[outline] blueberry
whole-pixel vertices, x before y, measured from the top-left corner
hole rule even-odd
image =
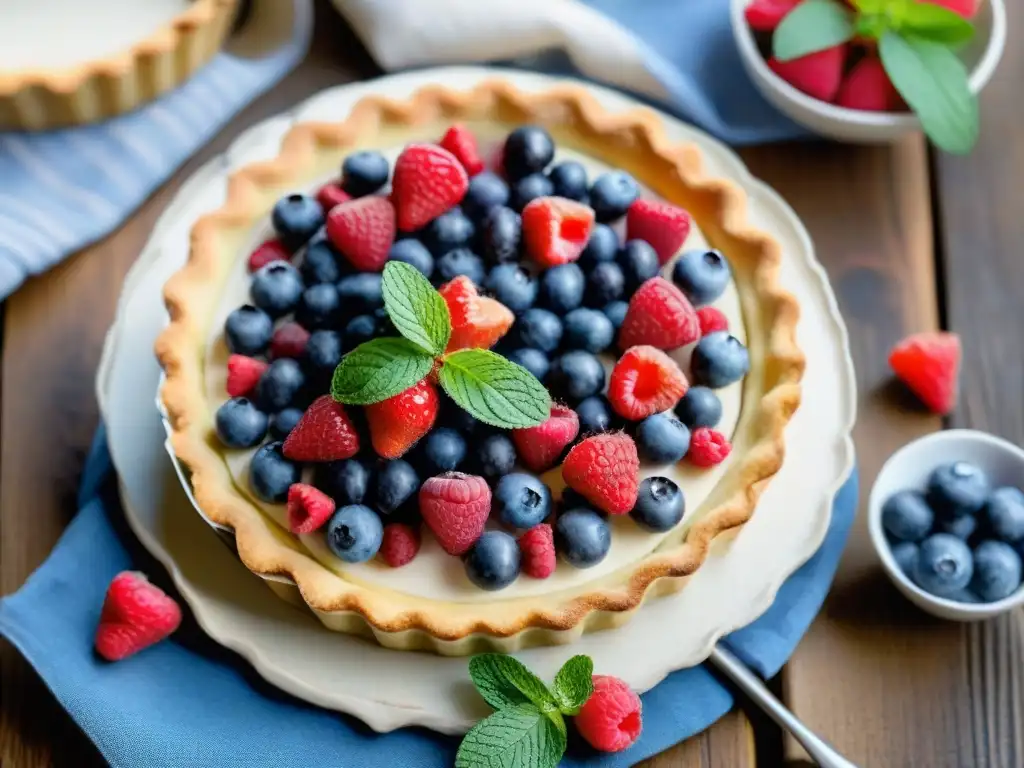
[[[615,334],[615,330],[610,320],[599,310],[584,308],[576,308],[565,315],[564,322],[563,344],[566,349],[580,349],[590,352],[597,353],[602,352],[612,345]]]
[[[349,320],[346,325],[342,336],[343,342],[342,349],[344,355],[377,335],[377,319],[372,315],[359,315]]]
[[[245,397],[235,397],[222,404],[216,411],[215,422],[217,436],[224,445],[231,448],[248,448],[259,444],[266,435],[268,427],[268,416]]]
[[[243,305],[230,313],[226,319],[224,329],[226,345],[231,353],[252,356],[262,354],[268,347],[273,334],[273,321],[267,313],[260,309],[251,305]]]
[[[920,545],[918,557],[911,575],[916,584],[927,592],[940,597],[949,597],[967,586],[973,574],[973,560],[971,552],[963,541],[949,534],[937,533],[924,540]]]
[[[620,265],[614,262],[600,262],[593,267],[586,279],[585,302],[588,306],[599,308],[622,298],[625,293],[625,276]]]
[[[338,291],[334,284],[327,283],[310,286],[304,291],[295,312],[295,320],[306,329],[313,330],[334,325],[338,318],[340,307]]]
[[[623,324],[628,308],[628,303],[624,301],[613,301],[603,307],[602,311],[611,322],[616,335]]]
[[[545,380],[550,368],[550,363],[544,352],[534,348],[524,347],[512,351],[507,357],[510,361],[520,365],[525,368],[541,382]]]
[[[290,486],[300,481],[301,475],[301,467],[285,458],[282,451],[283,443],[279,441],[264,444],[254,454],[251,460],[249,470],[250,475],[249,480],[251,489],[257,498],[268,503],[283,503],[286,499]]]
[[[730,280],[731,272],[728,263],[718,250],[691,250],[683,253],[673,267],[672,276],[673,281],[695,306],[710,304],[723,293]]]
[[[529,202],[537,198],[551,196],[553,192],[552,182],[541,173],[535,173],[522,178],[512,184],[509,205],[515,211],[521,212]]]
[[[618,420],[606,398],[601,395],[595,395],[586,398],[577,405],[575,409],[579,418],[581,435],[591,434],[609,431],[618,425]]]
[[[382,276],[378,273],[365,272],[352,275],[341,280],[337,285],[337,289],[342,311],[345,315],[350,316],[373,312],[378,308],[383,307],[382,284]]]
[[[639,196],[639,187],[634,179],[628,173],[621,171],[611,171],[602,174],[596,179],[590,189],[590,204],[594,211],[598,222],[608,222],[616,220],[624,215],[629,207]]]
[[[568,263],[550,268],[543,272],[540,278],[539,291],[539,303],[557,314],[563,315],[567,312],[580,306],[582,302],[585,285],[585,277],[579,266],[574,263]]]
[[[326,531],[326,542],[331,551],[340,559],[346,562],[355,563],[368,561],[376,555],[382,542],[383,528],[380,517],[370,508],[361,504],[353,504],[339,508],[329,520]]]
[[[665,413],[656,413],[641,421],[636,430],[636,443],[640,454],[649,461],[658,464],[667,464],[679,462],[688,452],[690,441],[690,430],[679,420]]]
[[[560,344],[563,332],[562,322],[556,315],[546,309],[532,308],[523,313],[516,321],[516,326],[520,340],[524,346],[536,348],[546,353],[553,352]]]
[[[442,283],[446,283],[460,275],[465,275],[477,286],[483,285],[485,278],[485,270],[483,262],[479,256],[467,249],[462,248],[450,251],[442,256],[437,260],[436,279]]]
[[[466,574],[470,581],[481,589],[492,591],[503,589],[515,581],[520,571],[520,552],[515,538],[503,531],[491,530],[483,533],[468,552],[464,562]]]
[[[275,414],[270,421],[269,433],[271,437],[276,440],[283,440],[294,428],[303,415],[303,410],[298,408],[290,407],[282,410]]]
[[[440,256],[457,248],[467,248],[471,246],[475,233],[475,225],[463,212],[460,208],[456,206],[435,218],[424,228],[423,239],[435,256]]]
[[[682,519],[685,509],[685,501],[683,493],[676,483],[666,477],[647,477],[639,485],[637,501],[629,515],[641,528],[653,532],[665,532],[676,526]]]
[[[934,514],[921,493],[907,490],[895,493],[884,502],[881,513],[881,523],[888,536],[897,540],[917,542],[922,541],[930,532],[934,524]]]
[[[546,130],[538,126],[526,125],[513,130],[506,139],[502,155],[505,176],[510,179],[518,179],[531,174],[543,171],[551,162],[554,156],[554,142]]]
[[[974,572],[970,584],[970,590],[978,596],[982,602],[995,602],[1009,596],[1020,587],[1022,579],[1022,564],[1020,555],[1005,541],[987,540],[980,543],[974,550]]]
[[[721,388],[740,380],[749,371],[750,363],[748,351],[740,341],[724,330],[706,335],[696,344],[691,359],[691,371],[694,379],[702,385],[713,388]]]
[[[484,256],[489,263],[495,264],[508,262],[517,260],[522,236],[522,227],[520,215],[509,208],[502,206],[497,206],[490,211],[484,222],[481,237],[481,245]]]
[[[298,362],[290,358],[282,358],[273,361],[260,378],[255,391],[255,399],[261,408],[268,412],[277,412],[291,405],[305,383],[305,377]]]
[[[512,471],[517,457],[514,445],[507,435],[500,433],[495,433],[487,436],[479,442],[479,447],[475,449],[474,464],[477,472],[487,480],[492,481],[505,476]]]
[[[605,369],[596,356],[588,352],[576,350],[564,353],[554,361],[549,372],[547,383],[553,395],[571,403],[578,403],[586,398],[599,393],[604,389],[606,376]]]
[[[323,210],[317,201],[310,196],[299,194],[292,194],[278,200],[272,211],[271,221],[278,238],[285,248],[293,253],[311,239],[324,224],[325,219]]]
[[[427,247],[417,239],[407,238],[395,242],[389,251],[388,260],[403,262],[414,267],[429,279],[432,275],[434,270],[434,259]]]
[[[372,194],[380,189],[387,183],[389,175],[389,165],[387,160],[380,152],[369,150],[354,153],[346,157],[342,165],[342,177],[341,186],[350,195],[354,197],[360,197]]]
[[[620,265],[623,274],[626,294],[631,295],[645,281],[658,275],[660,271],[660,266],[657,254],[653,247],[645,241],[634,239],[623,244],[616,257],[616,262]]]
[[[500,264],[492,268],[486,280],[485,286],[492,296],[515,313],[520,313],[531,307],[536,300],[538,288],[535,280],[523,268],[516,264]]]
[[[430,432],[419,446],[420,460],[425,476],[432,476],[457,469],[464,459],[467,451],[466,441],[460,433],[453,429],[446,427],[438,427]]]
[[[552,184],[554,195],[578,201],[586,201],[588,196],[588,181],[586,169],[581,163],[574,161],[566,161],[557,164],[550,169],[548,176]]]
[[[320,329],[313,332],[310,336],[303,354],[303,359],[306,370],[311,376],[323,376],[332,374],[339,363],[342,355],[342,338],[336,331]]]
[[[987,501],[982,513],[988,531],[998,539],[1008,542],[1014,542],[1024,539],[1024,494],[1020,489],[1013,487],[1002,487],[993,491]]]
[[[722,416],[722,405],[720,400],[713,390],[702,386],[695,386],[689,388],[675,407],[675,413],[680,420],[691,429],[699,427],[715,427],[719,422]]]
[[[555,525],[555,539],[556,549],[568,563],[577,568],[587,568],[601,562],[608,553],[611,543],[611,532],[607,522],[595,511],[585,508],[573,508],[562,513],[557,519]]]
[[[614,261],[619,249],[619,237],[613,228],[605,224],[594,224],[587,243],[578,261],[579,265],[586,271],[590,271],[599,263]]]
[[[512,473],[501,478],[495,487],[493,495],[492,511],[497,513],[499,519],[506,527],[526,530],[544,521],[552,511],[551,493],[546,484],[534,475],[523,473]]]
[[[385,463],[378,473],[377,478],[375,499],[377,509],[385,516],[392,514],[410,500],[414,500],[421,484],[418,474],[408,462],[401,459],[396,459]]]
[[[909,577],[910,577],[915,566],[919,551],[918,544],[911,542],[903,541],[893,545],[891,551],[893,557],[901,571]]]
[[[976,514],[985,505],[989,492],[989,482],[981,469],[967,462],[958,461],[937,467],[929,477],[926,494],[930,505],[935,513],[941,517],[953,517],[964,514]]]
[[[462,203],[466,213],[472,218],[478,221],[483,220],[491,210],[497,207],[507,205],[509,198],[509,188],[505,181],[492,171],[483,171],[470,179],[467,191]]]
[[[966,541],[973,535],[978,528],[978,518],[973,515],[964,514],[951,518],[941,518],[936,522],[935,531],[949,534]]]
[[[304,253],[300,267],[301,276],[307,285],[312,285],[324,283],[336,283],[343,274],[339,264],[339,256],[327,240],[318,240],[309,244]]]
[[[315,465],[314,485],[333,499],[339,507],[352,504],[361,504],[367,501],[372,472],[364,463],[356,459],[348,459]]]

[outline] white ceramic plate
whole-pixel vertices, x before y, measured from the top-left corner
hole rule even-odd
[[[166,319],[160,295],[165,280],[186,261],[191,221],[222,203],[227,169],[275,155],[283,133],[296,120],[344,118],[356,99],[371,92],[403,97],[431,81],[467,89],[496,70],[460,67],[421,71],[325,91],[297,107],[291,115],[270,119],[242,135],[224,155],[198,171],[172,202],[126,282],[116,322],[109,333],[96,383],[128,519],[145,546],[167,566],[202,627],[214,640],[239,652],[270,682],[303,699],[357,716],[378,732],[415,724],[448,733],[463,732],[487,710],[468,682],[465,659],[390,651],[360,639],[327,631],[309,614],[275,598],[223,545],[192,509],[164,449],[165,434],[153,401],[160,373],[151,348]],[[732,541],[722,542],[682,592],[646,603],[623,629],[588,634],[570,647],[538,648],[517,655],[542,675],[550,678],[563,660],[576,651],[590,654],[601,672],[621,676],[639,691],[650,689],[671,671],[701,662],[719,637],[754,620],[769,607],[780,584],[817,549],[828,527],[833,497],[853,466],[851,433],[855,412],[855,383],[845,330],[836,304],[803,225],[777,194],[751,177],[735,155],[716,141],[667,115],[663,118],[672,137],[702,145],[710,174],[734,178],[750,192],[750,220],[779,239],[785,249],[782,280],[803,306],[798,339],[808,358],[803,403],[788,428],[786,464],[765,491],[755,516]],[[522,89],[543,89],[557,81],[537,74],[500,71]],[[592,92],[612,111],[636,107],[635,100],[595,85]],[[295,588],[274,583],[276,590]]]

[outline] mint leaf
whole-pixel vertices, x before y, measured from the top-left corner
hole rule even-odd
[[[557,708],[554,697],[545,684],[524,665],[513,657],[501,654],[482,654],[472,657],[469,663],[469,673],[474,684],[488,704],[497,709],[529,702],[546,712]]]
[[[888,31],[880,39],[879,50],[883,66],[899,93],[918,116],[925,132],[934,144],[950,153],[965,154],[971,150],[978,138],[980,120],[977,99],[970,89],[966,69],[954,52],[941,44],[912,35],[903,35]]]
[[[331,393],[335,400],[345,404],[362,405],[376,403],[394,396],[422,380],[430,372],[435,358],[404,338],[377,338],[362,344],[345,356],[334,372],[331,388]]]
[[[460,406],[480,421],[502,428],[521,428],[538,425],[549,417],[551,401],[547,390],[529,371],[491,351],[480,349],[464,349],[445,356],[439,375],[440,383],[449,396]]]
[[[455,768],[556,768],[565,750],[566,738],[564,728],[560,729],[533,704],[525,703],[510,706],[496,712],[476,725],[467,733],[459,747],[455,760]]]
[[[451,322],[449,310],[443,298],[416,268],[402,262],[388,262],[385,266],[382,279],[382,291],[385,308],[391,321],[402,336],[433,355],[439,355],[444,352],[451,334]]]
[[[805,0],[785,16],[775,31],[773,37],[773,54],[780,61],[789,61],[806,55],[824,50],[852,39],[855,33],[853,15],[851,11],[834,0]]]
[[[960,45],[970,40],[974,34],[974,27],[970,22],[958,14],[944,7],[927,2],[911,2],[899,7],[898,26],[901,32],[910,32],[919,37],[948,45]]]
[[[556,675],[553,686],[553,693],[562,713],[566,715],[576,715],[593,692],[593,661],[588,655],[576,655],[565,662]]]

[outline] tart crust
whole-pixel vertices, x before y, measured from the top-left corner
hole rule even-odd
[[[234,529],[238,553],[244,564],[281,594],[280,576],[295,582],[302,600],[330,629],[371,636],[387,647],[455,655],[571,642],[584,632],[622,625],[647,597],[678,592],[706,558],[713,539],[748,522],[763,489],[783,463],[785,426],[800,403],[800,384],[805,362],[795,337],[800,307],[777,283],[782,249],[776,240],[747,226],[745,191],[731,181],[706,177],[697,146],[669,142],[655,113],[645,108],[610,114],[581,86],[572,85],[535,93],[521,92],[503,80],[490,80],[464,93],[433,85],[400,102],[371,96],[359,102],[343,123],[299,123],[285,136],[278,158],[242,168],[230,178],[226,205],[198,220],[192,231],[189,262],[167,282],[164,295],[172,320],[155,345],[167,378],[161,392],[172,428],[172,448],[190,471],[195,499],[210,520]],[[504,124],[539,123],[559,141],[628,171],[656,194],[687,209],[712,245],[727,254],[740,293],[752,367],[744,381],[742,413],[733,438],[735,458],[709,498],[647,556],[573,590],[490,602],[452,602],[428,599],[342,578],[309,555],[294,537],[257,509],[235,485],[216,437],[204,387],[204,358],[211,318],[230,269],[256,226],[280,196],[338,169],[344,155],[357,148],[382,146],[381,136],[392,135],[391,144],[437,138],[439,125],[458,120]]]

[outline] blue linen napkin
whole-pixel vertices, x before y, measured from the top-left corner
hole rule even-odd
[[[0,601],[0,630],[32,664],[53,693],[114,768],[193,768],[200,765],[293,768],[340,766],[391,768],[448,768],[452,763],[459,740],[414,727],[377,735],[354,719],[301,702],[259,680],[245,663],[217,648],[178,635],[124,661],[108,665],[92,652],[92,642],[105,590],[113,575],[133,565],[111,524],[121,515],[113,481],[113,469],[101,427],[87,462],[79,495],[80,510],[48,559],[17,592]],[[779,671],[819,610],[832,579],[857,507],[857,474],[855,470],[836,497],[832,523],[821,549],[785,583],[771,609],[754,623],[726,637],[725,644],[759,674],[768,678]],[[675,672],[644,696],[644,730],[637,744],[622,754],[601,756],[578,744],[572,745],[562,765],[583,768],[616,768],[632,765],[710,726],[733,706],[732,694],[703,666]]]

